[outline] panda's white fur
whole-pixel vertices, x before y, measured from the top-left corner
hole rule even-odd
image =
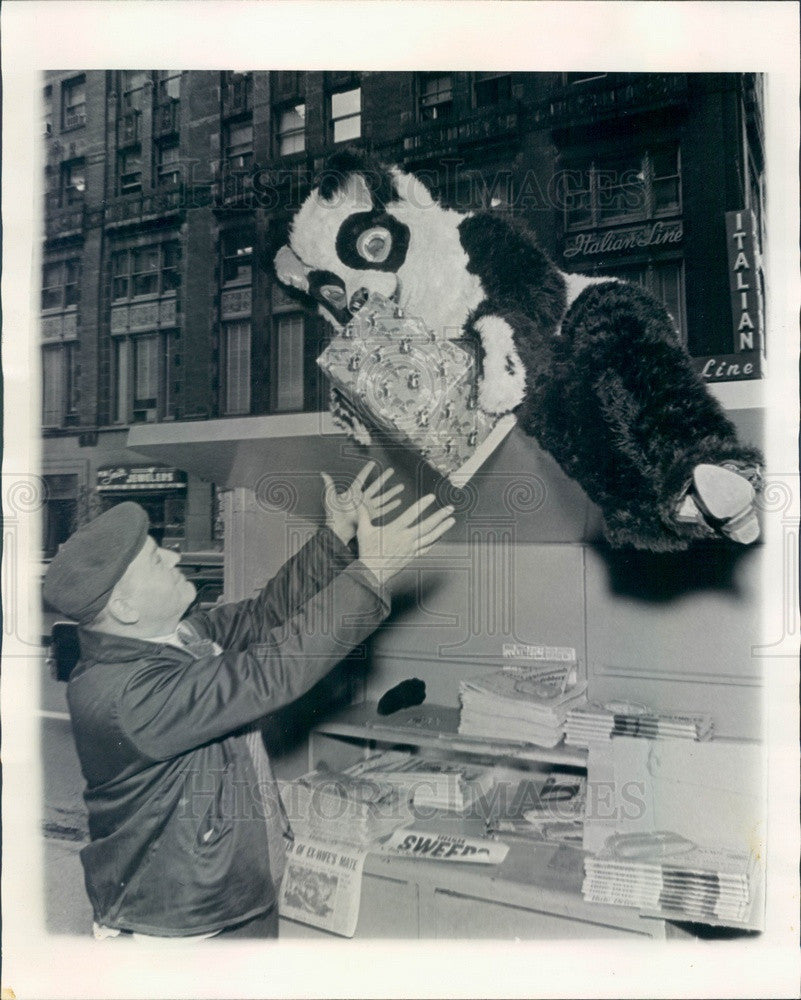
[[[434,201],[426,187],[415,177],[393,167],[392,174],[401,200],[388,205],[388,212],[409,228],[411,236],[406,259],[398,272],[400,283],[400,303],[411,315],[422,315],[427,325],[441,340],[461,337],[468,315],[487,296],[479,278],[467,270],[469,259],[462,245],[458,228],[467,215],[442,207]]]
[[[489,315],[479,319],[475,324],[480,335],[485,354],[483,366],[483,378],[480,385],[478,398],[480,407],[488,413],[500,414],[510,411],[521,403],[525,390],[525,371],[514,344],[513,331],[509,324],[501,317]]]

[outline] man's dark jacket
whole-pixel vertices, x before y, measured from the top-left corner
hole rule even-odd
[[[257,776],[242,728],[304,694],[388,615],[390,605],[374,577],[328,529],[323,527],[254,599],[216,608],[190,618],[195,631],[220,645],[224,653],[197,658],[175,646],[80,630],[81,658],[68,684],[68,699],[77,748],[85,780],[91,842],[80,853],[96,922],[109,927],[165,936],[199,934],[219,929],[263,913],[276,902],[270,873],[264,809],[259,804]]]

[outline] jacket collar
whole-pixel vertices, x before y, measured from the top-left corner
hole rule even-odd
[[[191,654],[170,643],[121,636],[79,627],[78,631],[81,653],[78,669],[93,662],[127,662],[155,655],[162,655],[167,652],[176,656],[192,658]]]

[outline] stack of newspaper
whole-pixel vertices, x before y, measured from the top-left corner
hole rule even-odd
[[[754,869],[754,857],[743,851],[698,846],[675,835],[656,833],[648,835],[621,835],[612,838],[599,854],[585,857],[585,876],[582,888],[583,896],[590,902],[629,906],[676,919],[741,923],[748,921],[752,902],[751,886]]]
[[[298,836],[353,846],[363,846],[369,844],[411,821],[413,816],[404,796],[394,784],[364,779],[328,769],[321,764],[318,769],[284,785],[282,795],[293,830]]]
[[[350,777],[377,782],[378,786],[390,785],[396,787],[405,800],[420,808],[425,807],[465,813],[491,788],[493,779],[492,768],[471,763],[428,759],[404,751],[388,750],[371,756],[348,768],[346,772]]]
[[[643,706],[623,704],[597,705],[591,704],[573,708],[568,713],[565,726],[567,744],[586,747],[592,742],[604,741],[617,736],[627,736],[651,739],[687,739],[700,741],[710,739],[713,733],[713,722],[709,715],[658,714]]]
[[[567,713],[570,709],[586,701],[586,681],[577,681],[575,665],[545,665],[537,666],[507,666],[500,670],[460,682],[461,708],[459,734],[489,738],[494,740],[521,741],[551,748],[562,740]]]

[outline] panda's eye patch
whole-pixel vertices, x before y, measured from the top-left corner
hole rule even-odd
[[[403,265],[409,247],[410,233],[409,227],[387,212],[374,210],[367,212],[354,213],[343,221],[336,238],[336,249],[339,259],[348,267],[358,270],[375,270],[395,272]]]
[[[365,231],[357,238],[356,245],[357,251],[364,260],[370,263],[383,263],[389,256],[392,245],[392,236],[385,227],[374,227]]]

